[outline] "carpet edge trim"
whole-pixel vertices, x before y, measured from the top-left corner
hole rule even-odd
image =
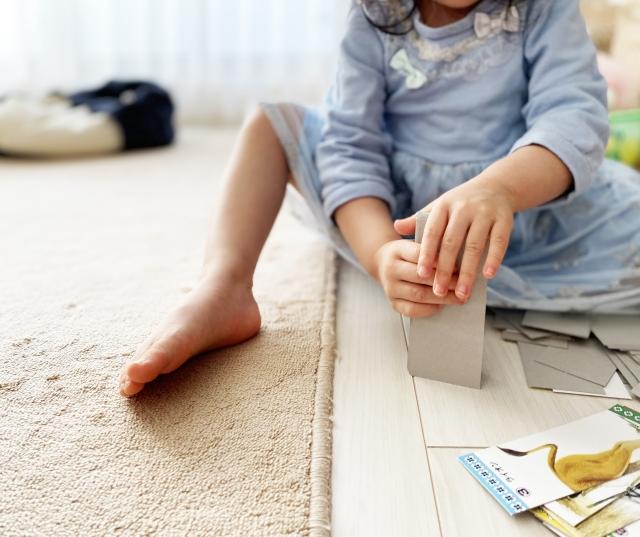
[[[331,488],[333,412],[333,379],[336,353],[337,349],[336,340],[337,265],[336,254],[331,250],[327,250],[326,256],[325,305],[321,324],[320,343],[320,356],[318,364],[312,428],[310,478],[311,491],[309,517],[309,537],[329,537],[331,533]]]

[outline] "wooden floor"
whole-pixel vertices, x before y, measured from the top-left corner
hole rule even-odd
[[[334,396],[333,537],[390,537],[547,536],[552,535],[527,514],[510,518],[458,463],[456,456],[474,448],[481,448],[556,426],[610,407],[614,400],[592,397],[563,395],[529,389],[526,385],[515,344],[503,342],[493,329],[487,327],[482,390],[473,390],[410,377],[406,368],[406,344],[400,316],[390,308],[381,290],[374,282],[342,262],[339,277],[337,330],[338,348]]]

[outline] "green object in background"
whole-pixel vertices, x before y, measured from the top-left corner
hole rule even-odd
[[[610,113],[610,121],[611,131],[606,153],[606,157],[623,162],[635,168],[640,168],[640,109],[634,109],[632,110],[616,111]]]

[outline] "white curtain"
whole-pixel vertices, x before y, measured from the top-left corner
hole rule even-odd
[[[320,100],[335,71],[335,59],[349,0],[0,0],[0,94],[22,90],[42,92],[56,89],[64,91],[89,88],[112,78],[142,78],[155,80],[169,89],[177,101],[180,118],[187,121],[236,120],[244,114],[247,107],[260,100],[292,100],[311,104]]]

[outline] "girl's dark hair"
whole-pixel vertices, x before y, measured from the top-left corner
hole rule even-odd
[[[418,9],[418,2],[415,0],[362,0],[361,5],[362,10],[365,17],[372,26],[385,33],[393,35],[403,35],[409,32],[413,28],[412,17]]]
[[[361,7],[364,15],[371,25],[383,32],[392,35],[404,35],[411,31],[413,24],[412,18],[418,9],[418,0],[361,0]],[[515,0],[505,0],[508,9],[512,6]]]

